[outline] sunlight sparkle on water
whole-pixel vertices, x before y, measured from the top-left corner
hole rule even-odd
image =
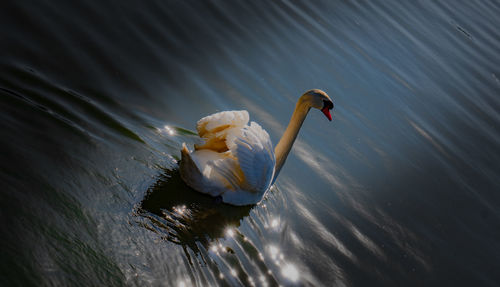
[[[232,237],[234,236],[234,232],[232,228],[228,228],[226,231],[227,236]]]
[[[268,250],[270,254],[272,259],[277,259],[277,258],[279,254],[279,250],[276,246],[272,245],[268,247]]]
[[[232,276],[236,277],[237,275],[237,271],[235,269],[231,269],[230,273],[231,273]]]
[[[213,252],[217,252],[218,249],[216,244],[213,244],[210,248]]]
[[[271,227],[276,228],[278,225],[278,220],[277,219],[273,219],[271,223]]]
[[[186,210],[186,206],[184,205],[180,206],[177,206],[173,207],[173,209],[177,214],[182,215],[183,215]]]
[[[249,275],[248,280],[249,284],[253,286],[255,286],[255,284],[254,279],[250,276]]]
[[[286,264],[281,270],[281,274],[288,279],[293,282],[297,281],[299,278],[299,273],[297,269],[294,265],[289,263],[290,264]]]
[[[164,129],[169,135],[174,135],[175,133],[174,129],[173,129],[167,125],[166,126],[165,124]]]

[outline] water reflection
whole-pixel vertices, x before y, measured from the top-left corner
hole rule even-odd
[[[171,136],[175,135],[175,130],[169,126],[167,125],[166,125],[162,128],[164,129],[159,129],[157,130],[161,133],[164,133],[169,135]]]
[[[282,275],[288,279],[293,282],[296,282],[299,278],[299,273],[295,265],[288,263],[281,269]]]
[[[239,207],[216,203],[212,197],[201,194],[189,188],[182,180],[177,170],[165,170],[164,174],[152,185],[137,209],[136,214],[145,219],[138,222],[145,228],[161,235],[163,239],[189,248],[197,254],[201,253],[198,243],[202,244],[205,249],[209,249],[210,242],[214,241],[227,235],[234,236],[234,231],[227,226],[234,228],[239,226],[242,219],[250,214],[251,206]]]
[[[300,282],[300,270],[295,263],[290,262],[282,250],[279,241],[270,240],[271,244],[262,246],[258,243],[267,235],[280,236],[286,229],[285,221],[279,216],[268,213],[266,205],[237,207],[215,202],[213,198],[194,191],[185,185],[177,170],[165,170],[156,182],[152,185],[136,210],[137,223],[146,229],[159,235],[162,239],[182,246],[187,259],[192,267],[208,266],[215,275],[213,279],[232,285],[263,286],[278,286],[278,281],[275,276],[281,278],[283,283],[289,284]],[[253,234],[245,235],[239,230],[243,228],[240,224],[245,217],[249,217],[250,221],[255,223],[254,230],[260,230],[259,235]],[[189,286],[191,281],[182,277],[178,282],[179,286]],[[255,217],[250,215],[252,208],[257,208]],[[200,260],[194,261],[193,254]]]
[[[282,276],[287,280],[293,282],[297,282],[299,279],[299,272],[295,264],[293,264],[287,261],[284,255],[279,248],[275,245],[270,245],[267,247],[267,251],[274,264],[279,267]],[[271,272],[271,270],[268,271]]]

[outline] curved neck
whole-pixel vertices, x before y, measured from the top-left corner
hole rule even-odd
[[[309,111],[311,106],[307,103],[299,100],[296,105],[295,109],[288,125],[282,137],[276,146],[275,150],[276,163],[273,183],[278,175],[288,155],[296,138],[303,123]]]

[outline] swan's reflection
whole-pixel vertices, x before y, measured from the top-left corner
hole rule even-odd
[[[177,170],[165,170],[163,174],[150,188],[137,209],[136,213],[141,219],[137,221],[141,226],[160,235],[165,240],[181,245],[189,262],[193,264],[189,250],[203,261],[202,265],[209,266],[216,278],[225,284],[234,285],[240,284],[254,286],[279,286],[271,267],[275,270],[290,282],[295,282],[299,277],[297,269],[283,258],[283,255],[278,247],[273,247],[278,251],[274,253],[269,250],[260,252],[255,244],[240,232],[238,228],[242,219],[248,216],[253,206],[233,206],[222,203],[217,203],[214,198],[195,191],[188,187],[182,180]],[[263,224],[264,229],[276,231],[280,230],[281,220],[279,216],[269,216]],[[273,262],[273,267],[268,266],[266,262]],[[218,263],[213,265],[213,259]],[[178,284],[184,283],[189,284],[183,281]]]
[[[181,179],[178,170],[165,170],[165,172],[149,189],[137,210],[137,214],[147,220],[140,223],[146,228],[161,235],[166,240],[189,248],[199,255],[200,250],[197,244],[201,243],[205,249],[209,248],[210,242],[228,235],[233,231],[227,227],[239,227],[241,219],[249,215],[252,206],[238,207],[215,202],[214,198],[197,192],[188,187]]]

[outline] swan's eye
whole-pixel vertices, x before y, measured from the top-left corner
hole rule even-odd
[[[325,100],[322,101],[324,102],[323,109],[327,109],[329,110],[333,109],[334,105],[333,106],[333,102]]]

